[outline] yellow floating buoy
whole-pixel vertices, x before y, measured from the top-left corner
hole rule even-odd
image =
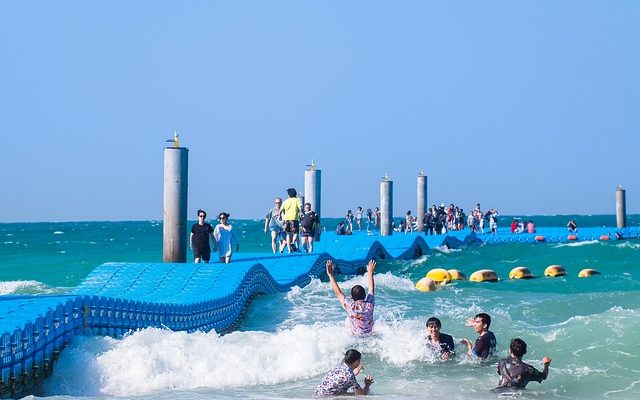
[[[446,283],[451,282],[452,278],[449,272],[445,269],[440,268],[436,268],[429,271],[426,275],[427,278],[430,278],[437,283]]]
[[[452,280],[467,280],[467,278],[463,272],[459,270],[455,269],[448,270]]]
[[[422,292],[432,291],[436,289],[436,284],[434,280],[430,278],[426,277],[419,280],[416,284],[416,289]]]
[[[484,270],[479,270],[472,273],[469,279],[470,281],[475,282],[494,282],[498,281],[498,276],[495,271],[487,269],[482,269]]]
[[[573,241],[577,240],[577,235],[571,234],[567,236],[567,240]]]
[[[579,272],[578,277],[588,277],[593,275],[597,275],[601,274],[600,272],[594,269],[588,268],[584,269],[583,269]]]
[[[529,269],[525,267],[520,266],[515,268],[510,271],[509,275],[509,279],[529,279],[533,278],[533,276]]]
[[[545,241],[545,237],[541,235],[537,235],[539,236],[535,236],[535,241],[540,242],[541,242]]]
[[[601,235],[599,239],[602,241],[608,241],[610,238],[610,236],[608,235]]]
[[[554,277],[562,276],[566,275],[566,271],[565,268],[560,265],[552,265],[550,266],[549,266],[545,269],[544,274],[545,276]]]

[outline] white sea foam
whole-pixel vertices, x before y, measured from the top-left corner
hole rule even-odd
[[[21,294],[43,294],[55,292],[56,290],[40,282],[33,280],[28,280],[26,281],[21,280],[17,281],[8,281],[0,282],[0,295]]]
[[[54,231],[53,234],[55,235],[59,235],[65,233],[62,231]]]
[[[603,397],[608,398],[613,395],[614,398],[619,398],[620,394],[624,392],[628,392],[634,389],[636,385],[640,384],[640,380],[636,380],[636,381],[631,382],[628,386],[622,389],[616,390],[606,391],[608,392],[603,393]],[[628,396],[626,395],[622,397],[631,397],[633,396]]]
[[[437,246],[432,249],[435,250],[439,252],[447,254],[455,252],[460,252],[463,250],[460,248],[447,248],[449,247],[442,245],[444,246]]]
[[[221,337],[214,332],[190,334],[151,328],[137,332],[120,340],[101,338],[94,340],[79,340],[74,342],[73,351],[65,350],[62,357],[75,359],[57,367],[49,387],[52,391],[75,395],[137,395],[169,389],[191,389],[200,387],[217,388],[227,388],[274,384],[312,377],[323,373],[338,360],[353,338],[339,327],[317,327],[300,325],[288,330],[283,330],[276,333],[256,332],[235,332]]]
[[[578,247],[591,245],[600,243],[600,241],[596,240],[589,240],[585,241],[579,241],[567,243],[562,243],[554,245],[553,248],[572,247]]]
[[[204,387],[214,389],[242,388],[260,385],[273,385],[319,377],[342,358],[345,349],[356,348],[368,354],[369,362],[373,354],[385,363],[401,366],[414,361],[423,361],[431,364],[441,361],[424,346],[424,332],[423,321],[409,320],[377,324],[373,335],[366,337],[353,337],[340,325],[299,325],[272,333],[258,331],[236,332],[222,336],[214,332],[189,334],[153,328],[144,329],[119,340],[108,338],[77,338],[64,353],[45,389],[48,393],[89,396],[103,395],[116,396],[134,396],[174,389],[186,390]]]
[[[620,248],[628,248],[633,249],[635,250],[640,249],[640,243],[632,243],[628,241],[626,241],[615,245],[615,247]]]

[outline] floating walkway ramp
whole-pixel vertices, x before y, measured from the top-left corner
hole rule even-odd
[[[232,264],[108,263],[99,266],[77,287],[66,295],[0,296],[0,398],[19,397],[32,393],[35,386],[50,374],[60,352],[76,335],[105,335],[117,337],[129,331],[149,327],[163,327],[178,331],[215,330],[222,333],[233,330],[241,320],[243,313],[255,295],[289,291],[292,286],[305,286],[312,277],[323,277],[327,258],[335,260],[339,274],[362,274],[367,259],[408,259],[418,257],[437,246],[457,247],[480,242],[492,243],[533,242],[543,240],[549,242],[568,241],[566,228],[542,228],[535,234],[507,234],[477,236],[466,231],[436,236],[397,233],[386,237],[358,232],[351,236],[337,236],[333,233],[324,233],[322,241],[315,243],[314,254],[235,254]],[[616,230],[601,228],[581,228],[577,240],[592,240],[618,233],[623,239],[640,237],[640,228]]]

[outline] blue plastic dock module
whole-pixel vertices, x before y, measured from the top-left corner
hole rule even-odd
[[[444,245],[453,248],[478,242],[493,243],[526,242],[563,242],[568,240],[566,228],[541,228],[534,234],[506,234],[477,236],[466,231],[433,236],[397,233],[384,237],[357,232],[349,236],[337,236],[331,232],[324,233],[322,241],[314,244],[314,254],[237,254],[232,264],[108,263],[99,266],[87,276],[81,284],[67,295],[0,296],[0,398],[20,397],[31,393],[35,385],[49,375],[62,348],[76,335],[106,335],[118,337],[129,331],[149,327],[165,327],[175,331],[215,330],[222,333],[232,330],[240,321],[244,311],[255,295],[289,291],[292,286],[304,286],[313,278],[325,275],[325,260],[334,259],[341,274],[363,274],[367,259],[408,259],[418,257],[435,247]],[[624,238],[640,238],[640,229],[581,228],[575,240],[615,240],[617,234]]]

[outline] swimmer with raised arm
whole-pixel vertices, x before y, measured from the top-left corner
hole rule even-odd
[[[373,316],[375,301],[374,296],[375,286],[373,274],[377,263],[373,259],[368,262],[366,267],[368,276],[368,294],[365,295],[365,289],[360,285],[356,285],[351,288],[351,299],[347,299],[338,285],[334,277],[334,263],[330,260],[326,260],[326,271],[329,278],[332,289],[338,300],[347,312],[350,321],[351,331],[353,335],[359,335],[371,333],[374,321]]]
[[[474,328],[474,329],[479,335],[474,345],[467,339],[463,339],[460,341],[468,347],[469,354],[476,358],[485,359],[489,358],[495,352],[497,341],[495,335],[489,329],[491,322],[491,317],[485,313],[479,313],[473,318],[469,318],[467,325]]]
[[[500,360],[497,367],[497,372],[500,376],[500,381],[494,391],[503,391],[517,389],[524,389],[527,384],[531,381],[535,381],[539,383],[547,379],[549,370],[549,365],[552,361],[551,358],[545,356],[542,360],[543,366],[543,371],[541,372],[532,366],[522,361],[523,355],[527,353],[527,344],[520,338],[511,339],[510,348],[510,357],[505,358]]]

